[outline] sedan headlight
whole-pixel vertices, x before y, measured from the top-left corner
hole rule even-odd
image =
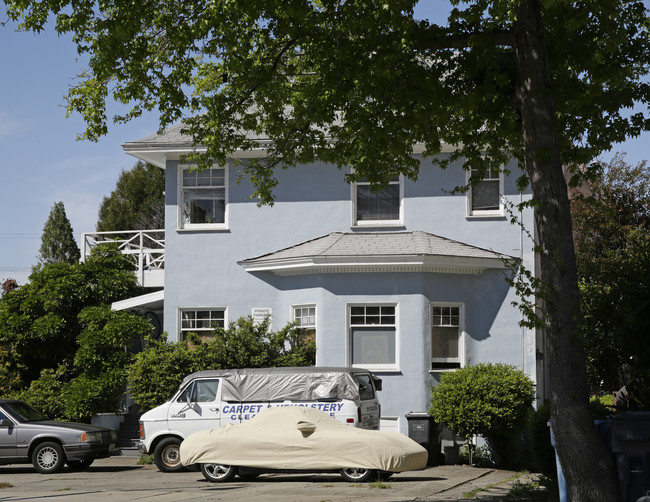
[[[101,441],[101,437],[99,433],[97,432],[83,432],[81,436],[81,441],[84,442],[99,442]]]

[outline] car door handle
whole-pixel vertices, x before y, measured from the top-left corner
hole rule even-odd
[[[219,412],[219,408],[210,408],[210,411],[217,412]]]

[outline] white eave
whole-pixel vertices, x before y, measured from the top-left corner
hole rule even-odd
[[[113,302],[111,305],[112,310],[127,310],[137,308],[146,308],[153,309],[162,307],[164,299],[164,290],[160,290],[154,292],[134,297],[119,301]]]

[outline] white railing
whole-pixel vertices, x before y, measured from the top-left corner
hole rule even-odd
[[[98,245],[105,243],[117,243],[122,253],[134,257],[137,265],[136,272],[139,284],[146,287],[164,287],[164,267],[165,249],[164,230],[144,230],[139,231],[94,232],[82,234],[82,262],[90,255],[92,249]]]

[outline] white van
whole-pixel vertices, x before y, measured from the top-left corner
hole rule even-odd
[[[367,370],[355,368],[319,367],[286,367],[200,371],[187,376],[171,400],[143,414],[140,419],[140,440],[137,448],[142,454],[153,454],[156,465],[162,472],[172,472],[184,469],[180,462],[179,445],[185,437],[198,430],[215,429],[229,423],[239,423],[251,418],[265,408],[280,406],[305,406],[318,409],[351,426],[369,429],[379,429],[380,417],[380,406],[376,392],[381,389],[381,380]]]

